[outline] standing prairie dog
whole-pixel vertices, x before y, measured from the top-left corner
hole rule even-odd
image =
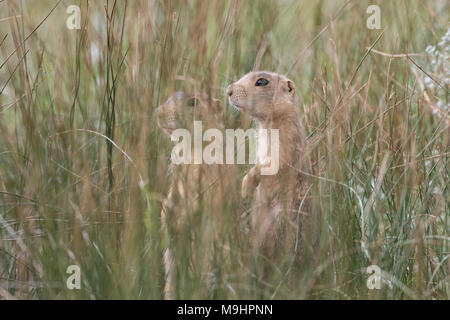
[[[163,232],[169,236],[169,242],[164,254],[164,261],[166,276],[164,295],[165,299],[185,298],[176,294],[178,288],[181,293],[184,284],[176,282],[177,266],[173,264],[176,250],[187,252],[190,257],[190,274],[201,274],[201,280],[204,285],[204,290],[197,292],[194,298],[201,299],[207,298],[210,284],[207,273],[212,274],[210,262],[215,241],[225,247],[226,243],[220,239],[223,222],[222,209],[233,199],[227,193],[232,187],[233,180],[237,175],[236,168],[230,165],[186,164],[177,165],[171,164],[171,181],[168,195],[163,204],[161,214]],[[186,129],[192,133],[194,120],[201,121],[204,129],[213,128],[222,129],[223,108],[221,102],[201,93],[192,93],[176,92],[165,102],[156,109],[155,114],[158,125],[165,134],[170,137],[173,131],[181,128]],[[180,232],[186,232],[190,227],[191,233],[189,242],[184,241],[179,238]],[[196,249],[195,245],[201,243],[201,250]]]
[[[210,128],[215,128],[222,129],[223,108],[220,100],[209,98],[208,95],[201,93],[192,93],[176,92],[165,102],[156,109],[155,113],[158,125],[165,134],[170,137],[174,130],[179,129],[186,129],[192,133],[194,120],[202,122],[203,130]],[[171,194],[176,191],[180,197],[187,201],[191,205],[193,210],[197,209],[198,203],[196,200],[201,192],[203,196],[213,193],[212,199],[217,206],[223,203],[226,190],[217,190],[227,187],[231,176],[229,171],[234,168],[231,166],[220,165],[214,164],[210,165],[202,164],[183,164],[179,165],[172,165],[172,186],[167,200],[171,200]]]
[[[304,200],[301,212],[299,210],[302,199],[306,199],[306,192],[307,186],[305,176],[299,172],[305,169],[306,162],[305,155],[306,142],[304,131],[299,119],[298,106],[294,82],[284,76],[272,72],[256,71],[247,74],[237,81],[228,86],[226,92],[233,107],[247,114],[257,122],[258,129],[266,129],[270,133],[270,129],[279,129],[279,171],[274,175],[261,175],[261,167],[270,166],[270,154],[266,155],[269,159],[269,163],[260,160],[266,156],[260,154],[269,151],[270,138],[263,141],[257,140],[257,162],[244,178],[242,184],[242,196],[245,197],[249,194],[253,194],[253,205],[251,213],[251,223],[252,229],[251,240],[255,250],[262,247],[268,257],[273,257],[276,253],[284,250],[293,251],[298,230],[297,217],[300,213],[302,225],[306,222],[305,216],[309,214],[308,202]]]

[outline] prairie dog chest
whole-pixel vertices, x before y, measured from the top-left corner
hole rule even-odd
[[[256,162],[259,164],[269,164],[271,159],[270,154],[270,130],[264,129],[258,129],[256,135]]]

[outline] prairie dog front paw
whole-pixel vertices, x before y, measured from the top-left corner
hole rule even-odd
[[[241,190],[241,196],[242,198],[246,198],[247,197],[248,189],[248,182],[249,178],[247,174],[242,181]]]
[[[246,198],[249,193],[252,189],[256,188],[260,181],[260,171],[258,166],[255,166],[250,170],[244,178],[242,182],[241,190],[241,194],[242,198]]]

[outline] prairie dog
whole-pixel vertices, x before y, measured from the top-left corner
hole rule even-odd
[[[188,164],[177,165],[171,164],[171,181],[168,195],[163,203],[161,215],[163,232],[169,236],[169,242],[164,254],[164,261],[166,276],[164,295],[165,299],[183,298],[176,295],[177,288],[182,288],[183,284],[176,282],[176,276],[177,268],[174,264],[174,254],[177,249],[188,252],[190,259],[192,272],[201,272],[206,271],[211,274],[211,267],[210,260],[214,242],[220,235],[223,218],[221,210],[225,207],[226,201],[231,202],[232,198],[227,193],[237,175],[236,168],[228,165]],[[193,120],[202,121],[203,129],[212,128],[222,129],[223,106],[219,100],[210,98],[207,94],[176,92],[155,110],[155,114],[158,125],[165,134],[170,136],[175,129],[183,128],[193,132]],[[193,227],[189,242],[178,241],[177,237],[181,230],[185,230],[188,225]],[[201,278],[206,290],[197,293],[199,299],[207,297],[209,288],[209,279],[202,273]],[[201,251],[194,247],[196,243],[201,243]],[[220,245],[227,245],[219,240]]]
[[[170,136],[174,130],[179,128],[192,129],[192,122],[195,120],[201,120],[207,127],[220,125],[221,123],[220,119],[223,115],[223,108],[219,99],[210,99],[205,93],[185,93],[180,91],[173,94],[162,104],[155,110],[155,114],[158,125],[166,135]]]
[[[305,168],[306,160],[304,158],[306,143],[304,131],[299,119],[298,106],[294,82],[286,77],[272,72],[262,71],[255,71],[245,75],[239,80],[229,85],[226,91],[231,105],[235,108],[247,114],[257,122],[257,128],[266,130],[279,129],[279,171],[274,175],[261,175],[261,168],[268,165],[260,160],[265,158],[263,153],[267,152],[270,139],[257,142],[257,163],[243,179],[241,192],[243,197],[253,193],[253,205],[251,215],[251,240],[255,249],[263,248],[265,254],[271,257],[281,250],[293,250],[297,232],[297,217],[300,213],[301,221],[306,222],[304,216],[308,214],[308,204],[304,200],[301,212],[299,212],[299,205],[305,197],[307,187],[305,176],[298,172]]]

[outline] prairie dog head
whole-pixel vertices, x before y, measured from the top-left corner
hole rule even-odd
[[[295,111],[296,105],[296,92],[294,83],[286,77],[276,73],[264,71],[255,71],[246,74],[239,80],[229,85],[226,91],[231,105],[237,109],[244,112],[257,119],[262,120],[279,117],[278,116]]]
[[[163,132],[170,136],[175,129],[184,128],[188,130],[192,129],[194,120],[203,121],[204,126],[207,127],[216,122],[217,117],[221,115],[223,110],[220,100],[209,98],[207,94],[197,93],[188,94],[180,91],[175,93],[165,102],[158,107],[155,111],[155,115],[157,119],[158,126],[163,130]]]

